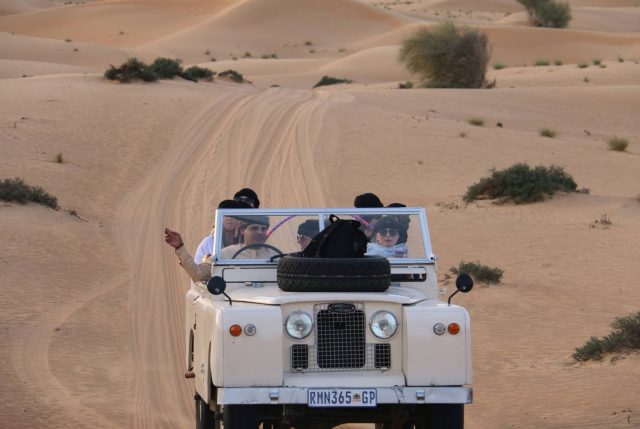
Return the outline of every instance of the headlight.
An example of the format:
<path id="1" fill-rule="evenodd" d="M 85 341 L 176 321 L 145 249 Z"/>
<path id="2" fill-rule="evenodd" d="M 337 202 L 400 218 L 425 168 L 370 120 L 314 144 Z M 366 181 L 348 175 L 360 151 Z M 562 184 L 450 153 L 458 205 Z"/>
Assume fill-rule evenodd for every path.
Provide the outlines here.
<path id="1" fill-rule="evenodd" d="M 313 322 L 311 316 L 306 313 L 302 311 L 295 311 L 287 316 L 285 323 L 285 331 L 291 338 L 296 339 L 302 339 L 307 337 L 311 333 L 313 326 Z"/>
<path id="2" fill-rule="evenodd" d="M 371 317 L 370 322 L 370 328 L 373 334 L 377 337 L 383 339 L 387 339 L 391 337 L 396 333 L 398 325 L 397 320 L 393 314 L 387 311 L 378 311 Z"/>

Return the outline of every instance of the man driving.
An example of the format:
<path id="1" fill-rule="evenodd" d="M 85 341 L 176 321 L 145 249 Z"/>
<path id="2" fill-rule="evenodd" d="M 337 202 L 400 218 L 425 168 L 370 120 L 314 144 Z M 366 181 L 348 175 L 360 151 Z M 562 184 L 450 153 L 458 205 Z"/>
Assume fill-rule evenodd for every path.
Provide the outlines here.
<path id="1" fill-rule="evenodd" d="M 259 259 L 266 260 L 279 253 L 269 247 L 265 243 L 267 237 L 266 234 L 269 224 L 269 218 L 266 216 L 242 216 L 234 215 L 233 217 L 241 222 L 239 228 L 239 232 L 243 238 L 240 243 L 223 248 L 219 259 Z M 207 281 L 211 275 L 211 262 L 196 263 L 184 246 L 183 241 L 179 233 L 165 227 L 165 242 L 175 249 L 176 254 L 180 260 L 180 264 L 194 282 Z"/>
<path id="2" fill-rule="evenodd" d="M 267 240 L 267 232 L 269 225 L 269 220 L 268 216 L 259 215 L 253 216 L 233 216 L 240 221 L 239 231 L 242 236 L 242 240 L 240 243 L 228 246 L 221 250 L 219 259 L 223 260 L 236 259 L 259 259 L 263 260 L 268 259 L 279 253 L 264 242 Z"/>

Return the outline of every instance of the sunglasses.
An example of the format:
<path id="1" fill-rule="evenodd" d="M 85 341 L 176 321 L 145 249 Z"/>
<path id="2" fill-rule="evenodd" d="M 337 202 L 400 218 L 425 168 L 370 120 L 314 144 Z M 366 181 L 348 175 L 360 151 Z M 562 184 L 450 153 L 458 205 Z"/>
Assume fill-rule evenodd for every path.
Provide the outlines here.
<path id="1" fill-rule="evenodd" d="M 309 239 L 312 237 L 305 235 L 301 234 L 297 234 L 296 239 L 297 241 L 301 241 L 303 239 Z"/>
<path id="2" fill-rule="evenodd" d="M 251 226 L 247 226 L 246 229 L 253 232 L 258 232 L 258 231 L 262 232 L 266 232 L 268 228 L 267 226 L 261 225 L 249 225 Z"/>
<path id="3" fill-rule="evenodd" d="M 382 236 L 386 236 L 388 235 L 390 236 L 394 236 L 399 235 L 399 233 L 398 229 L 394 228 L 382 228 L 376 232 Z"/>
<path id="4" fill-rule="evenodd" d="M 245 196 L 239 196 L 233 199 L 237 202 L 242 202 L 247 204 L 252 207 L 255 207 L 255 200 L 249 197 Z"/>

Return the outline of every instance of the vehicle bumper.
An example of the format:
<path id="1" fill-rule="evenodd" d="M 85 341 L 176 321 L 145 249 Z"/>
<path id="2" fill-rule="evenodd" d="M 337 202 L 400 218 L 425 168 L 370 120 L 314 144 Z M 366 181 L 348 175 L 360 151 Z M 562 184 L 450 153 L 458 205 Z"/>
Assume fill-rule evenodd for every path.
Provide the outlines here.
<path id="1" fill-rule="evenodd" d="M 473 392 L 471 387 L 377 387 L 377 404 L 464 404 L 471 403 L 473 399 Z M 245 388 L 217 388 L 217 404 L 307 404 L 307 395 L 309 388 L 305 387 Z"/>

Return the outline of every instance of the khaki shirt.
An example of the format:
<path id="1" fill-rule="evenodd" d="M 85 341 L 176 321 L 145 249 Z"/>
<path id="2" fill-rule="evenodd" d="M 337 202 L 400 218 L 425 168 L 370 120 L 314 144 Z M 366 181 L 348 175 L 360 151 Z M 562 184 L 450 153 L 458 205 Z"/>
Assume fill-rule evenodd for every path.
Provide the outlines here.
<path id="1" fill-rule="evenodd" d="M 193 258 L 184 247 L 186 246 L 182 246 L 175 251 L 180 261 L 180 264 L 194 282 L 207 281 L 211 276 L 211 262 L 203 262 L 197 265 Z M 248 249 L 239 254 L 235 259 L 252 259 L 267 260 L 278 253 L 273 250 L 265 247 L 260 247 L 253 249 Z M 220 259 L 230 260 L 235 253 L 245 245 L 237 244 L 223 248 L 221 251 Z"/>

